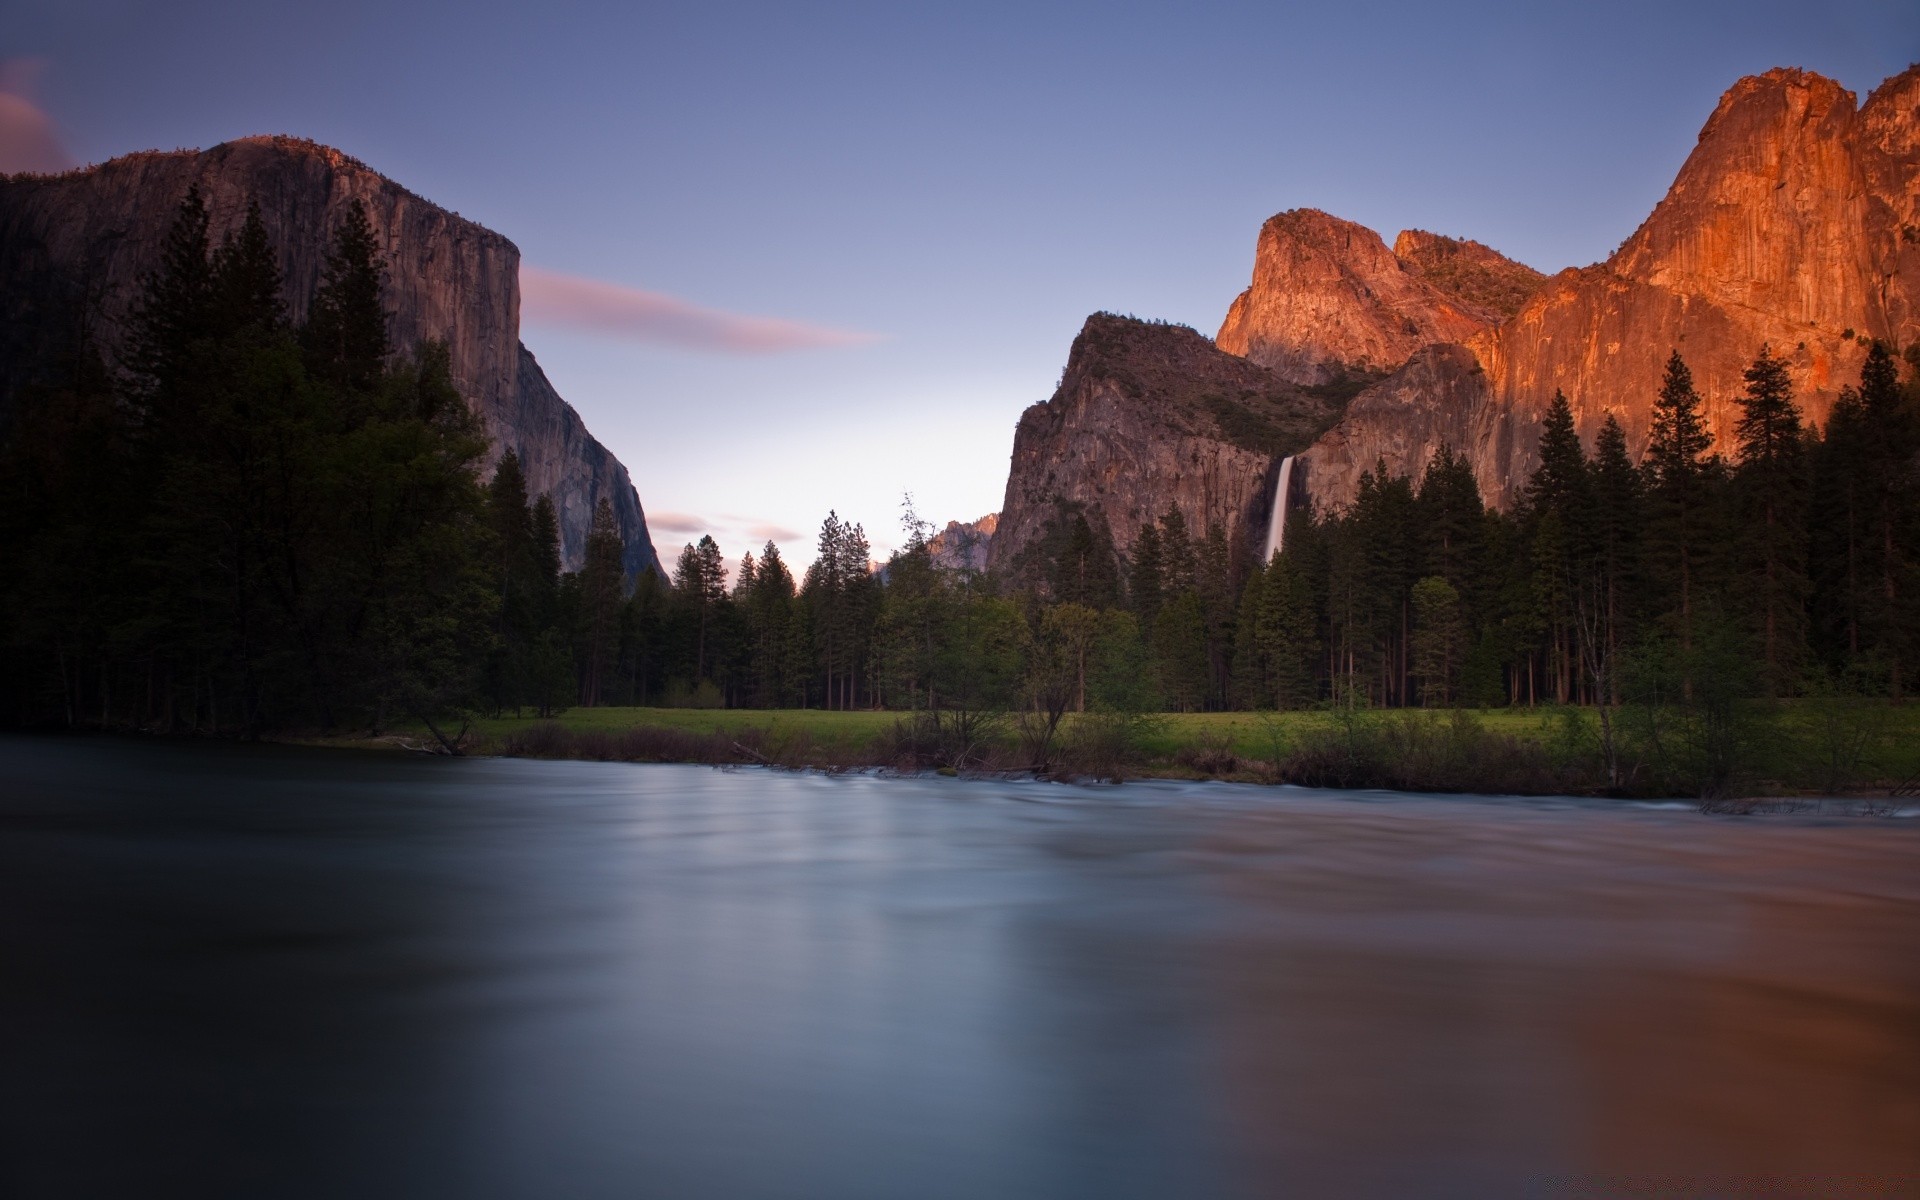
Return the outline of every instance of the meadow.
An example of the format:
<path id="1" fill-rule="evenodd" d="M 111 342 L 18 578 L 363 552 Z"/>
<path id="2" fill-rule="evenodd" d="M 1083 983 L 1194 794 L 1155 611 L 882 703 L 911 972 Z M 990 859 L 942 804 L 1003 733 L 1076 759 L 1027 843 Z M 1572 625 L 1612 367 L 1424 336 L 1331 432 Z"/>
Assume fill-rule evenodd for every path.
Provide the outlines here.
<path id="1" fill-rule="evenodd" d="M 1324 707 L 1308 711 L 1169 713 L 1120 718 L 1068 714 L 1050 739 L 1018 714 L 994 714 L 956 743 L 950 725 L 923 714 L 875 710 L 582 707 L 545 720 L 532 715 L 475 718 L 462 745 L 471 754 L 643 761 L 748 762 L 833 769 L 877 766 L 958 771 L 1034 770 L 1063 777 L 1180 777 L 1440 791 L 1616 793 L 1647 795 L 1913 794 L 1920 789 L 1920 706 L 1879 701 L 1804 699 L 1745 705 L 1718 727 L 1703 727 L 1683 714 L 1631 709 L 1614 711 L 1617 772 L 1607 775 L 1598 710 L 1591 707 L 1353 710 Z M 431 745 L 423 730 L 408 730 L 388 744 Z"/>

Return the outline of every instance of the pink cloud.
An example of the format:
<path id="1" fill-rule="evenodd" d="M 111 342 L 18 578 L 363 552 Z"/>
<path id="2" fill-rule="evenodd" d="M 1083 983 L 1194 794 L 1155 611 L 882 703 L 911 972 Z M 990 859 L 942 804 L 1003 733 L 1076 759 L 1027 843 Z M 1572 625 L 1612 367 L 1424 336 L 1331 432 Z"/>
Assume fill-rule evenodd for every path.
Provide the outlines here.
<path id="1" fill-rule="evenodd" d="M 762 542 L 769 541 L 779 542 L 800 540 L 804 535 L 774 524 L 757 524 L 746 528 L 745 533 Z"/>
<path id="2" fill-rule="evenodd" d="M 523 317 L 531 323 L 566 326 L 639 341 L 734 354 L 766 354 L 808 349 L 864 345 L 879 339 L 876 334 L 829 328 L 786 319 L 746 316 L 704 308 L 673 296 L 523 265 L 520 271 Z"/>
<path id="3" fill-rule="evenodd" d="M 0 173 L 30 172 L 49 173 L 63 171 L 77 165 L 61 143 L 50 118 L 31 98 L 33 86 L 44 67 L 40 60 L 28 59 L 0 60 Z"/>
<path id="4" fill-rule="evenodd" d="M 649 529 L 668 533 L 685 534 L 697 534 L 707 531 L 710 527 L 710 523 L 699 516 L 684 513 L 655 511 L 647 513 L 647 522 Z"/>

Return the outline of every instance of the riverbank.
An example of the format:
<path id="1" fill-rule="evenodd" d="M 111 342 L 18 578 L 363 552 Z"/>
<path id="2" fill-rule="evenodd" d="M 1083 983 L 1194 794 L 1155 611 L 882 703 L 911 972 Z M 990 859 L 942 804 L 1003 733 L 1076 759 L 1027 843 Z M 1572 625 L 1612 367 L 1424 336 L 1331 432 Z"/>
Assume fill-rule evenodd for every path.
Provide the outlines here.
<path id="1" fill-rule="evenodd" d="M 944 715 L 872 711 L 579 708 L 545 720 L 529 716 L 474 719 L 459 736 L 463 753 L 543 759 L 754 764 L 828 770 L 882 768 L 970 773 L 1031 772 L 1062 779 L 1203 778 L 1330 787 L 1527 794 L 1610 794 L 1701 799 L 1847 797 L 1891 801 L 1920 794 L 1920 706 L 1861 701 L 1794 701 L 1751 708 L 1720 726 L 1703 728 L 1684 713 L 1615 713 L 1615 770 L 1610 777 L 1598 714 L 1594 709 L 1399 710 L 1067 716 L 1050 733 L 1031 717 L 1005 713 L 964 721 Z M 438 751 L 438 740 L 423 728 L 378 737 L 299 738 L 311 744 Z"/>

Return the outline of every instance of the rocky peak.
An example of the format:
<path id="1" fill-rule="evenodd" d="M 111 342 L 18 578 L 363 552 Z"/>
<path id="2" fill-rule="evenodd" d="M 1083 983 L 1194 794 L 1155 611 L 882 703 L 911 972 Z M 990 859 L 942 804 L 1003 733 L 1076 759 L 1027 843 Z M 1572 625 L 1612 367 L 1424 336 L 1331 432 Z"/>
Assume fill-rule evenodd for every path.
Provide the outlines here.
<path id="1" fill-rule="evenodd" d="M 1396 237 L 1392 252 L 1404 266 L 1454 301 L 1464 312 L 1490 326 L 1513 315 L 1546 281 L 1547 276 L 1478 242 L 1452 238 L 1422 230 L 1404 230 Z"/>
<path id="2" fill-rule="evenodd" d="M 945 527 L 931 536 L 927 543 L 934 564 L 949 569 L 984 570 L 988 564 L 992 541 L 998 525 L 999 513 L 989 513 L 971 522 L 949 521 Z"/>
<path id="3" fill-rule="evenodd" d="M 1489 324 L 1484 303 L 1466 303 L 1425 277 L 1423 263 L 1402 261 L 1373 230 L 1314 209 L 1297 209 L 1272 216 L 1260 230 L 1251 285 L 1232 304 L 1215 341 L 1220 349 L 1252 360 L 1299 384 L 1323 384 L 1355 374 L 1380 374 L 1396 368 L 1424 344 L 1463 341 Z M 1430 254 L 1436 265 L 1449 256 Z"/>
<path id="4" fill-rule="evenodd" d="M 1140 528 L 1174 506 L 1195 531 L 1216 524 L 1247 545 L 1266 524 L 1278 460 L 1303 449 L 1337 417 L 1346 393 L 1336 388 L 1303 388 L 1253 361 L 1223 352 L 1189 327 L 1096 313 L 1088 319 L 1073 345 L 1061 383 L 1051 399 L 1028 408 L 1017 427 L 1006 495 L 989 555 L 996 569 L 1017 571 L 1024 551 L 1041 539 L 1058 515 L 1075 510 L 1110 537 L 1121 555 L 1128 554 Z"/>
<path id="5" fill-rule="evenodd" d="M 1765 345 L 1786 361 L 1800 409 L 1812 424 L 1823 424 L 1841 388 L 1855 382 L 1871 338 L 1903 346 L 1920 339 L 1920 68 L 1912 68 L 1880 85 L 1861 109 L 1841 85 L 1811 72 L 1783 69 L 1740 80 L 1726 91 L 1665 197 L 1609 261 L 1555 276 L 1506 321 L 1471 338 L 1464 353 L 1415 362 L 1353 402 L 1342 425 L 1307 454 L 1309 489 L 1323 506 L 1350 501 L 1360 471 L 1381 458 L 1395 471 L 1418 472 L 1444 442 L 1468 457 L 1490 502 L 1509 504 L 1535 466 L 1541 421 L 1556 391 L 1564 392 L 1588 444 L 1609 413 L 1619 420 L 1636 455 L 1645 447 L 1665 360 L 1677 348 L 1705 400 L 1705 419 L 1720 452 L 1731 455 L 1744 372 Z"/>

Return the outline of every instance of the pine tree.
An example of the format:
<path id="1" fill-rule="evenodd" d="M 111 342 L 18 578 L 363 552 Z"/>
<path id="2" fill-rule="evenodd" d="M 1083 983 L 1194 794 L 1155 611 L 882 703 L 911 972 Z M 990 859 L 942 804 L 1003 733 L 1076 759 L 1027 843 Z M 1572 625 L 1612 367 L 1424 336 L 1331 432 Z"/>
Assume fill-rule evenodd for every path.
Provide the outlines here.
<path id="1" fill-rule="evenodd" d="M 1457 674 L 1464 651 L 1464 628 L 1458 592 L 1443 576 L 1429 576 L 1419 581 L 1410 591 L 1414 614 L 1413 657 L 1421 704 L 1430 707 L 1449 706 L 1453 701 Z"/>
<path id="2" fill-rule="evenodd" d="M 1424 569 L 1447 580 L 1463 597 L 1469 596 L 1476 571 L 1485 507 L 1470 462 L 1443 443 L 1423 474 L 1416 498 L 1425 542 Z"/>
<path id="3" fill-rule="evenodd" d="M 1308 707 L 1317 696 L 1313 668 L 1319 652 L 1311 581 L 1307 573 L 1304 540 L 1290 530 L 1286 551 L 1275 555 L 1261 579 L 1257 620 L 1259 644 L 1268 663 L 1272 701 L 1280 710 Z"/>
<path id="4" fill-rule="evenodd" d="M 1577 604 L 1591 578 L 1592 482 L 1567 399 L 1557 391 L 1542 429 L 1539 464 L 1526 487 L 1528 518 L 1533 528 L 1534 591 L 1540 621 L 1548 635 L 1548 665 L 1556 701 L 1568 704 L 1576 699 L 1581 677 Z"/>
<path id="5" fill-rule="evenodd" d="M 1159 531 L 1150 521 L 1141 528 L 1133 550 L 1129 581 L 1130 599 L 1142 625 L 1149 628 L 1157 615 L 1164 591 L 1164 568 Z"/>
<path id="6" fill-rule="evenodd" d="M 1684 657 L 1691 652 L 1696 591 L 1710 531 L 1710 496 L 1716 470 L 1707 457 L 1712 442 L 1700 415 L 1701 401 L 1684 360 L 1676 350 L 1671 353 L 1654 410 L 1650 438 L 1644 467 L 1649 477 L 1651 512 L 1648 541 L 1658 570 L 1665 578 L 1665 591 L 1673 597 L 1666 614 L 1676 627 Z"/>
<path id="7" fill-rule="evenodd" d="M 1920 384 L 1903 390 L 1888 346 L 1876 340 L 1863 364 L 1860 396 L 1865 424 L 1872 432 L 1871 453 L 1865 457 L 1867 494 L 1871 502 L 1869 566 L 1875 603 L 1865 608 L 1870 649 L 1886 664 L 1889 685 L 1895 697 L 1904 693 L 1920 631 Z"/>
<path id="8" fill-rule="evenodd" d="M 391 347 L 381 295 L 384 284 L 384 269 L 376 239 L 362 203 L 356 199 L 349 205 L 326 257 L 320 286 L 312 304 L 303 337 L 314 376 L 353 392 L 369 391 L 378 380 Z"/>
<path id="9" fill-rule="evenodd" d="M 1184 516 L 1178 508 L 1170 506 L 1160 521 L 1161 582 L 1163 602 L 1195 587 L 1196 558 Z"/>
<path id="10" fill-rule="evenodd" d="M 209 214 L 196 185 L 189 188 L 170 226 L 158 269 L 146 277 L 133 319 L 128 361 L 140 384 L 140 399 L 149 407 L 159 404 L 178 404 L 192 374 L 193 357 L 215 330 L 213 271 L 210 259 Z"/>
<path id="11" fill-rule="evenodd" d="M 1789 690 L 1799 665 L 1799 651 L 1804 641 L 1804 603 L 1807 590 L 1805 508 L 1806 498 L 1801 417 L 1793 398 L 1785 363 L 1763 346 L 1760 356 L 1744 375 L 1748 387 L 1741 401 L 1742 415 L 1736 427 L 1739 450 L 1738 483 L 1749 519 L 1744 527 L 1744 561 L 1750 584 L 1747 591 L 1762 653 L 1763 683 L 1769 694 L 1779 695 Z"/>
<path id="12" fill-rule="evenodd" d="M 602 496 L 596 505 L 587 540 L 585 559 L 579 578 L 582 630 L 580 702 L 589 707 L 601 704 L 601 694 L 608 682 L 617 647 L 619 614 L 623 599 L 623 545 L 609 498 Z"/>
<path id="13" fill-rule="evenodd" d="M 1609 412 L 1596 439 L 1589 480 L 1594 504 L 1591 522 L 1594 583 L 1589 593 L 1594 611 L 1588 624 L 1598 641 L 1588 646 L 1586 656 L 1600 703 L 1618 704 L 1617 666 L 1622 645 L 1628 640 L 1640 590 L 1642 533 L 1645 525 L 1643 482 L 1628 454 L 1625 432 Z"/>
<path id="14" fill-rule="evenodd" d="M 532 698 L 530 682 L 533 671 L 532 657 L 539 633 L 537 561 L 532 510 L 527 499 L 525 480 L 517 454 L 509 447 L 497 465 L 487 492 L 487 523 L 491 534 L 492 574 L 494 586 L 500 598 L 495 630 L 496 643 L 489 667 L 489 689 L 494 709 L 519 708 Z"/>
<path id="15" fill-rule="evenodd" d="M 1235 602 L 1230 555 L 1224 529 L 1218 522 L 1211 522 L 1196 556 L 1196 587 L 1201 599 L 1207 630 L 1207 652 L 1212 680 L 1209 699 L 1210 706 L 1219 707 L 1226 705 L 1229 688 L 1235 614 Z"/>
<path id="16" fill-rule="evenodd" d="M 214 319 L 220 336 L 232 336 L 243 333 L 271 334 L 286 325 L 286 312 L 282 294 L 282 278 L 277 256 L 268 237 L 257 201 L 250 202 L 244 222 L 238 234 L 227 239 L 213 258 L 211 288 Z"/>

